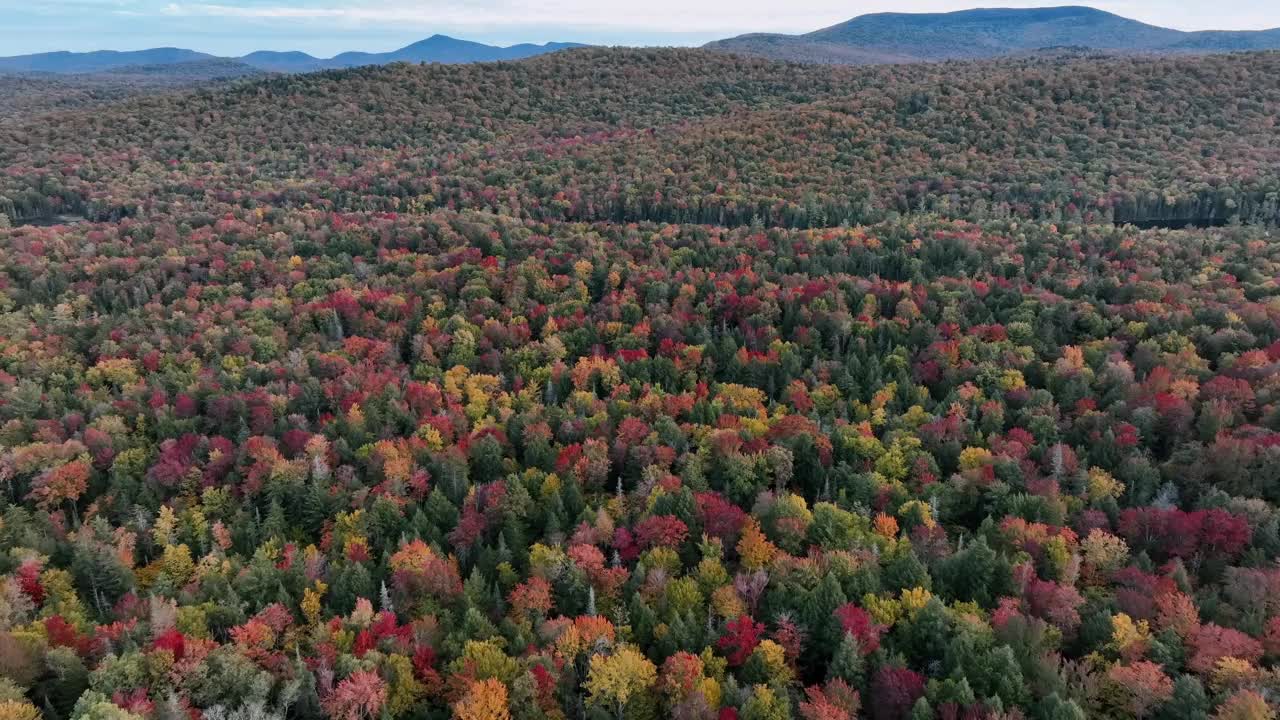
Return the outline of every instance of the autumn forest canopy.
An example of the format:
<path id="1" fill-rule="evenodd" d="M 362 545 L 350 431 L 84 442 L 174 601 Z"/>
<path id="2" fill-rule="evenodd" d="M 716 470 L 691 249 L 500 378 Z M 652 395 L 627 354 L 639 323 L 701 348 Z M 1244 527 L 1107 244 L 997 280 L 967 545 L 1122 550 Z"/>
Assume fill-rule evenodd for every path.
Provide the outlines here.
<path id="1" fill-rule="evenodd" d="M 1275 720 L 1280 688 L 1280 249 L 1280 52 L 1168 58 L 1043 57 L 876 67 L 796 66 L 701 50 L 583 49 L 496 64 L 389 66 L 124 89 L 22 80 L 19 103 L 0 113 L 0 720 L 1086 720 Z"/>

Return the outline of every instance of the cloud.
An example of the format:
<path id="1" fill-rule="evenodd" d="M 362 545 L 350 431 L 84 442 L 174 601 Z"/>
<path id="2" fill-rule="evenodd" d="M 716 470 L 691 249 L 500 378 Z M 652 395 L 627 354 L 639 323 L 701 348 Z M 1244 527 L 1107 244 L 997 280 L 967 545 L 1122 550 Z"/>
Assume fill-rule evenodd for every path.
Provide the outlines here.
<path id="1" fill-rule="evenodd" d="M 160 14 L 175 17 L 213 17 L 287 19 L 319 19 L 348 17 L 353 15 L 354 11 L 348 9 L 332 8 L 282 7 L 250 7 L 208 4 L 184 4 L 170 3 L 161 9 Z"/>
<path id="2" fill-rule="evenodd" d="M 698 33 L 758 31 L 805 32 L 848 19 L 855 14 L 886 11 L 935 12 L 985 4 L 977 1 L 949 0 L 916 0 L 907 4 L 896 0 L 865 0 L 852 9 L 846 0 L 809 0 L 789 6 L 786 13 L 778 13 L 777 0 L 649 0 L 641 3 L 592 0 L 544 0 L 534 3 L 505 0 L 458 1 L 442 0 L 373 2 L 364 0 L 344 0 L 254 2 L 250 0 L 232 0 L 219 3 L 169 2 L 159 12 L 168 17 L 206 17 L 266 21 L 314 22 L 337 23 L 347 27 L 460 28 L 512 28 L 524 26 L 556 26 L 569 28 Z M 1149 21 L 1201 29 L 1217 23 L 1222 29 L 1280 25 L 1280 11 L 1260 9 L 1253 0 L 1225 0 L 1215 4 L 1212 17 L 1205 17 L 1203 9 L 1179 0 L 1099 0 L 1094 6 Z M 999 6 L 1031 7 L 1049 4 L 1045 0 L 1003 0 Z M 121 2 L 126 0 L 97 0 L 101 2 Z"/>
<path id="3" fill-rule="evenodd" d="M 437 32 L 500 45 L 529 41 L 566 40 L 602 44 L 696 44 L 745 32 L 803 33 L 841 22 L 859 14 L 888 11 L 939 12 L 978 6 L 1035 7 L 1079 0 L 799 0 L 780 7 L 775 0 L 445 0 L 0 0 L 0 55 L 63 49 L 81 50 L 179 45 L 219 54 L 240 54 L 258 49 L 303 49 L 318 55 L 354 49 L 388 51 Z M 1181 29 L 1255 29 L 1280 26 L 1280 1 L 1218 0 L 1207 5 L 1200 0 L 1082 0 L 1085 4 L 1154 24 Z"/>
<path id="4" fill-rule="evenodd" d="M 214 3 L 168 3 L 160 12 L 169 17 L 206 17 L 275 20 L 340 22 L 358 26 L 390 25 L 424 27 L 484 27 L 556 26 L 577 28 L 696 33 L 768 29 L 781 32 L 803 32 L 846 19 L 850 12 L 844 0 L 815 0 L 778 15 L 775 3 L 767 0 L 713 1 L 692 4 L 686 0 L 653 0 L 627 4 L 589 0 L 544 0 L 536 4 L 509 0 L 493 0 L 489 2 L 346 2 L 321 5 L 298 3 L 269 5 Z M 926 9 L 940 9 L 952 5 L 944 0 L 925 0 Z"/>

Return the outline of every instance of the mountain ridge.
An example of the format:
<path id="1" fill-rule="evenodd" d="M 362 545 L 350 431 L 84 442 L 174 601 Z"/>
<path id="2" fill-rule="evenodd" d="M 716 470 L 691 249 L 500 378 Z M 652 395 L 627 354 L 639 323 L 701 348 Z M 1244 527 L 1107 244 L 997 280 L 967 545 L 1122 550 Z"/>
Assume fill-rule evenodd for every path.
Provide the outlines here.
<path id="1" fill-rule="evenodd" d="M 178 65 L 184 63 L 217 60 L 227 60 L 240 63 L 254 69 L 271 72 L 307 72 L 400 62 L 429 62 L 462 63 L 516 60 L 565 49 L 583 46 L 579 43 L 549 42 L 541 44 L 525 43 L 508 46 L 496 46 L 437 34 L 398 49 L 381 53 L 347 51 L 329 58 L 320 58 L 301 51 L 282 51 L 260 50 L 236 57 L 222 57 L 187 49 L 169 47 L 130 51 L 103 50 L 87 52 L 58 51 L 0 58 L 0 72 L 82 74 L 111 71 L 129 67 Z"/>
<path id="2" fill-rule="evenodd" d="M 879 12 L 866 14 L 803 34 L 751 33 L 706 43 L 704 49 L 797 62 L 852 65 L 986 59 L 1052 52 L 1057 48 L 1116 54 L 1147 53 L 1204 53 L 1280 49 L 1280 28 L 1251 31 L 1211 30 L 1183 31 L 1150 24 L 1087 6 L 1067 5 L 1032 8 L 981 7 L 942 13 Z M 517 60 L 584 45 L 570 42 L 526 43 L 498 46 L 436 34 L 389 52 L 346 51 L 325 59 L 299 51 L 258 50 L 239 57 L 224 58 L 188 49 L 165 47 L 135 51 L 51 52 L 0 58 L 0 72 L 74 74 L 107 72 L 127 67 L 158 67 L 213 60 L 236 62 L 256 71 L 298 73 L 401 62 L 467 63 Z"/>
<path id="3" fill-rule="evenodd" d="M 47 72 L 63 74 L 79 74 L 99 72 L 127 67 L 175 64 L 217 59 L 216 56 L 191 50 L 172 47 L 162 47 L 136 51 L 100 50 L 80 53 L 67 51 L 58 51 L 6 57 L 0 57 L 0 71 L 21 72 Z"/>
<path id="4" fill-rule="evenodd" d="M 707 49 L 798 61 L 855 64 L 982 59 L 1021 54 L 1056 47 L 1073 47 L 1115 53 L 1221 52 L 1280 48 L 1280 29 L 1249 31 L 1206 30 L 1184 31 L 1157 26 L 1091 7 L 1066 5 L 1035 8 L 977 8 L 941 13 L 884 12 L 867 14 L 804 34 L 746 34 L 706 44 Z"/>

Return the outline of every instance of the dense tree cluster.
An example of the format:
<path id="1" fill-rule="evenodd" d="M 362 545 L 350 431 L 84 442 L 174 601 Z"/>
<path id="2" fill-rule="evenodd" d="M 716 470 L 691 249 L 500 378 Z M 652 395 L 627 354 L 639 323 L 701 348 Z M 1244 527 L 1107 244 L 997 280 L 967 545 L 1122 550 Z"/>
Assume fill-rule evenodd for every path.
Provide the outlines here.
<path id="1" fill-rule="evenodd" d="M 1265 222 L 1174 231 L 1114 225 L 1112 213 L 1054 204 L 1073 162 L 1084 200 L 1121 174 L 1179 195 L 1199 182 L 1220 192 L 1267 187 L 1280 56 L 952 66 L 957 92 L 989 88 L 965 120 L 926 116 L 966 106 L 938 86 L 942 68 L 798 68 L 688 51 L 585 51 L 492 66 L 371 69 L 269 80 L 173 99 L 147 97 L 95 112 L 0 126 L 11 216 L 78 208 L 96 217 L 76 225 L 0 227 L 0 718 L 110 720 L 693 718 L 710 720 L 1274 718 L 1280 668 L 1280 250 Z M 609 200 L 634 181 L 701 195 L 701 175 L 717 172 L 747 198 L 823 192 L 823 165 L 833 187 L 857 189 L 856 171 L 887 183 L 867 190 L 874 224 L 769 212 L 711 218 L 618 213 Z M 922 176 L 918 203 L 884 204 L 897 179 L 915 164 Z M 1052 166 L 1038 201 L 997 200 Z M 827 140 L 865 133 L 867 168 Z M 1125 105 L 1101 80 L 1148 78 Z M 967 179 L 943 190 L 927 174 L 952 166 Z M 1074 123 L 1081 133 L 1037 146 L 1039 134 Z M 1091 106 L 1111 117 L 1088 143 Z M 657 180 L 660 152 L 686 164 Z M 948 152 L 967 143 L 971 172 Z"/>
<path id="2" fill-rule="evenodd" d="M 1280 109 L 1280 53 L 1165 59 L 1020 60 L 859 68 L 788 66 L 698 51 L 584 50 L 495 65 L 381 67 L 288 77 L 180 97 L 145 98 L 110 109 L 0 127 L 0 211 L 31 218 L 70 206 L 104 220 L 156 209 L 154 203 L 180 199 L 185 206 L 216 199 L 249 206 L 322 204 L 333 209 L 401 212 L 474 208 L 541 220 L 750 224 L 808 228 L 874 222 L 923 211 L 976 221 L 1009 217 L 1088 222 L 1274 222 L 1280 215 L 1280 141 L 1273 122 Z"/>

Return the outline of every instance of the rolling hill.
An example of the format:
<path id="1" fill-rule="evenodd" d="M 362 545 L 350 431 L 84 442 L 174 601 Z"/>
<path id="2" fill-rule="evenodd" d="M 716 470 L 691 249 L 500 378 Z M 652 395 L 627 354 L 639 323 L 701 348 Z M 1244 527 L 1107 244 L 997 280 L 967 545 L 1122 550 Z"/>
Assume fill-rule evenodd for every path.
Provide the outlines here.
<path id="1" fill-rule="evenodd" d="M 1273 127 L 1280 94 L 1271 78 L 1280 66 L 1280 52 L 1200 57 L 1007 58 L 976 63 L 861 66 L 789 65 L 707 50 L 586 48 L 510 63 L 371 66 L 335 72 L 282 75 L 179 96 L 140 97 L 104 108 L 0 128 L 0 196 L 11 199 L 13 219 L 39 217 L 69 206 L 91 217 L 121 217 L 140 211 L 119 197 L 147 197 L 179 181 L 173 168 L 201 166 L 201 183 L 285 183 L 291 188 L 269 202 L 303 203 L 304 189 L 327 202 L 391 212 L 414 205 L 524 214 L 536 221 L 678 222 L 805 227 L 872 222 L 906 213 L 1170 223 L 1274 222 L 1280 140 Z M 92 175 L 64 174 L 60 153 L 34 153 L 32 147 L 96 158 Z M 136 171 L 143 151 L 156 174 Z M 293 148 L 310 147 L 304 164 Z"/>
<path id="2" fill-rule="evenodd" d="M 749 34 L 707 44 L 709 49 L 804 62 L 859 64 L 989 58 L 1030 53 L 1049 48 L 1069 47 L 1116 53 L 1224 52 L 1280 48 L 1280 29 L 1257 31 L 1210 31 L 1186 32 L 1151 25 L 1089 7 L 1068 6 L 1024 9 L 984 8 L 945 13 L 880 13 L 864 15 L 833 26 L 802 35 Z"/>
<path id="3" fill-rule="evenodd" d="M 95 106 L 147 94 L 186 90 L 197 87 L 212 87 L 232 81 L 267 75 L 264 71 L 231 59 L 212 58 L 171 64 L 122 66 L 89 73 L 65 73 L 43 72 L 0 73 L 0 96 L 5 99 L 0 105 L 0 120 L 50 112 Z"/>

